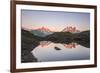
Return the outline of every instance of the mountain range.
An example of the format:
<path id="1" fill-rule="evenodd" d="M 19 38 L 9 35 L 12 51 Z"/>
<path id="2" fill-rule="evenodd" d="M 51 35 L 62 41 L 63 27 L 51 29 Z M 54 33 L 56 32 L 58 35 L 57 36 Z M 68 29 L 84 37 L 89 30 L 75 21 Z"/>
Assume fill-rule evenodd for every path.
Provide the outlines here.
<path id="1" fill-rule="evenodd" d="M 37 36 L 41 37 L 45 37 L 54 33 L 54 31 L 52 31 L 48 28 L 46 27 L 42 27 L 40 28 L 34 29 L 30 31 L 31 33 Z M 79 33 L 80 31 L 75 28 L 77 27 L 73 27 L 69 26 L 71 27 L 66 27 L 60 32 L 66 32 L 75 33 Z"/>

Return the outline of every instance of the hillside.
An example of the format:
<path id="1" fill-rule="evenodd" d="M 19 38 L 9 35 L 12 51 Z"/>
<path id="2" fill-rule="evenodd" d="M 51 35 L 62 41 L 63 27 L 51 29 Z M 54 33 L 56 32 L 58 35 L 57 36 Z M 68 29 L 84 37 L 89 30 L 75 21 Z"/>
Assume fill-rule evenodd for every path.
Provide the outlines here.
<path id="1" fill-rule="evenodd" d="M 54 32 L 54 33 L 45 37 L 45 40 L 50 41 L 57 43 L 68 43 L 72 41 L 72 38 L 73 34 L 69 32 Z"/>
<path id="2" fill-rule="evenodd" d="M 86 31 L 85 31 L 78 33 L 62 32 L 56 32 L 52 34 L 45 37 L 46 42 L 47 41 L 51 41 L 57 43 L 66 43 L 67 44 L 68 43 L 75 42 L 79 44 L 89 48 L 90 46 L 90 31 L 88 30 Z"/>
<path id="3" fill-rule="evenodd" d="M 21 32 L 21 62 L 32 62 L 37 61 L 37 60 L 34 55 L 31 54 L 31 52 L 35 47 L 39 45 L 39 42 L 42 38 L 36 36 L 32 34 L 28 31 L 22 29 Z"/>
<path id="4" fill-rule="evenodd" d="M 73 36 L 75 38 L 73 40 L 77 43 L 89 48 L 90 46 L 90 31 L 88 30 L 86 31 L 85 31 L 78 33 Z"/>

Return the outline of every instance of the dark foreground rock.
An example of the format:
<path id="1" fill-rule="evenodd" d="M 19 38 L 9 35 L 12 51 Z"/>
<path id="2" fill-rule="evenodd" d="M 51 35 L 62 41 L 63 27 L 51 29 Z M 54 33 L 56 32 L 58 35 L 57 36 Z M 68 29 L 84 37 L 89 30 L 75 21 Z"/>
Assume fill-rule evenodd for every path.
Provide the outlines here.
<path id="1" fill-rule="evenodd" d="M 22 51 L 21 57 L 22 55 L 21 61 L 22 63 L 33 62 L 37 62 L 38 61 L 36 57 L 30 52 L 24 51 Z"/>
<path id="2" fill-rule="evenodd" d="M 62 49 L 58 47 L 54 47 L 55 50 L 60 50 Z"/>
<path id="3" fill-rule="evenodd" d="M 39 45 L 40 38 L 35 36 L 28 31 L 24 30 L 22 30 L 21 33 L 21 61 L 22 63 L 31 62 L 37 62 L 37 58 L 30 52 L 33 50 L 35 50 L 33 49 Z"/>

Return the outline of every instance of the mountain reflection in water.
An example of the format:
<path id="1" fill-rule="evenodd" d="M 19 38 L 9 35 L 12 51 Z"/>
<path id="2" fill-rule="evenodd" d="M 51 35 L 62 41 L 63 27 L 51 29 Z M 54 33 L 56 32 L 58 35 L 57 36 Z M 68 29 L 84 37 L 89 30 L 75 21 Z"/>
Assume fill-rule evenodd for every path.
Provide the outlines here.
<path id="1" fill-rule="evenodd" d="M 41 45 L 39 45 L 35 48 L 34 49 L 32 52 L 32 53 L 38 60 L 38 62 L 42 62 L 55 61 L 64 61 L 67 60 L 65 61 L 72 60 L 85 60 L 90 58 L 90 49 L 82 46 L 78 44 L 73 42 L 68 44 L 55 43 L 48 41 L 41 41 L 40 44 Z M 55 48 L 56 46 L 56 50 Z"/>
<path id="2" fill-rule="evenodd" d="M 66 44 L 61 44 L 65 47 L 68 48 L 77 48 L 75 47 L 79 44 L 73 42 L 72 43 Z M 40 44 L 41 47 L 46 47 L 52 43 L 54 42 L 46 41 L 41 41 Z"/>

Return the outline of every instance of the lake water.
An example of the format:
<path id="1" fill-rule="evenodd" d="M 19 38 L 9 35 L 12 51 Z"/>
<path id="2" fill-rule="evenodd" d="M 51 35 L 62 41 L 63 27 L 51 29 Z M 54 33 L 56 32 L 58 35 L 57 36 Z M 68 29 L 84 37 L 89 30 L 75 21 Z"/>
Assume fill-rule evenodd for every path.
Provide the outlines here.
<path id="1" fill-rule="evenodd" d="M 44 41 L 40 42 L 40 45 L 35 48 L 32 52 L 33 55 L 37 58 L 38 62 L 42 62 L 55 61 L 61 61 L 76 60 L 86 60 L 90 59 L 90 48 L 85 47 L 80 45 L 76 43 L 66 44 L 56 43 Z"/>

